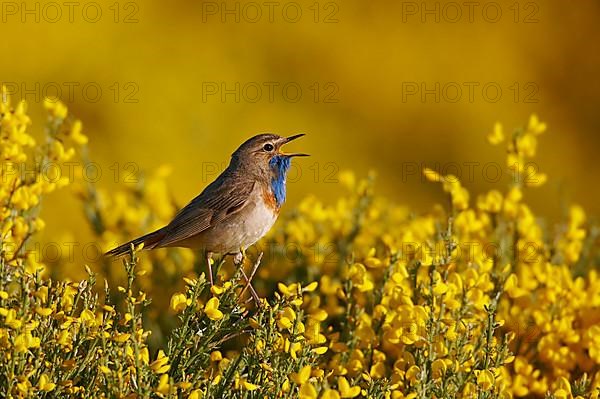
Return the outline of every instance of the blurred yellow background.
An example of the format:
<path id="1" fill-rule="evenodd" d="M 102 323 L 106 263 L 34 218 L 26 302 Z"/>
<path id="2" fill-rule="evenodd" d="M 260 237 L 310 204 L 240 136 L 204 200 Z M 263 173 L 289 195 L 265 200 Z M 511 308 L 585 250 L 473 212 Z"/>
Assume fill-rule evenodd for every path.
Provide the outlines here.
<path id="1" fill-rule="evenodd" d="M 168 163 L 173 169 L 168 181 L 182 206 L 214 178 L 236 146 L 253 134 L 268 131 L 286 135 L 305 131 L 308 136 L 294 143 L 292 149 L 312 154 L 311 158 L 297 160 L 288 191 L 291 204 L 310 192 L 329 199 L 338 192 L 337 172 L 349 168 L 361 174 L 378 171 L 378 191 L 419 211 L 427 209 L 442 196 L 438 186 L 425 183 L 417 172 L 422 166 L 441 167 L 441 172 L 456 173 L 458 165 L 465 186 L 474 193 L 493 186 L 494 162 L 504 166 L 505 155 L 486 143 L 485 136 L 499 120 L 508 131 L 523 124 L 533 112 L 550 126 L 540 144 L 539 169 L 549 174 L 549 182 L 535 193 L 531 202 L 536 212 L 559 218 L 566 202 L 575 197 L 591 214 L 599 213 L 596 154 L 599 147 L 598 120 L 600 53 L 593 48 L 600 40 L 600 3 L 592 0 L 572 2 L 541 1 L 455 2 L 323 1 L 267 2 L 201 1 L 163 2 L 110 2 L 2 2 L 0 51 L 4 56 L 0 77 L 15 99 L 27 99 L 33 121 L 42 121 L 42 96 L 57 94 L 84 123 L 84 131 L 90 138 L 90 155 L 101 171 L 97 184 L 110 189 L 116 184 L 133 184 L 129 172 L 151 170 Z M 68 230 L 79 235 L 85 223 L 78 202 L 60 193 L 43 206 L 49 235 Z M 39 122 L 31 130 L 42 131 Z"/>

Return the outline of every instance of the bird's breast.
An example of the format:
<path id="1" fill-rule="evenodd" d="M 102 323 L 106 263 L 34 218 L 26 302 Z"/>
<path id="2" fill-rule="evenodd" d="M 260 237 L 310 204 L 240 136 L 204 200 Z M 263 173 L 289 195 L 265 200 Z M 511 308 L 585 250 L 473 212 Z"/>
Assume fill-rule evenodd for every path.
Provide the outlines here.
<path id="1" fill-rule="evenodd" d="M 254 244 L 268 232 L 276 221 L 279 214 L 279 209 L 273 194 L 268 187 L 262 187 L 257 185 L 254 192 L 250 195 L 249 202 L 245 207 L 225 220 L 213 226 L 208 230 L 202 233 L 197 237 L 194 245 L 216 253 L 237 253 L 241 248 L 245 249 Z"/>
<path id="2" fill-rule="evenodd" d="M 253 244 L 265 235 L 271 228 L 277 219 L 279 211 L 274 195 L 267 189 L 261 191 L 252 203 L 242 211 L 237 219 L 238 227 L 237 234 L 233 234 L 239 241 L 239 246 L 246 248 Z"/>
<path id="3" fill-rule="evenodd" d="M 280 206 L 278 202 L 277 198 L 272 188 L 267 185 L 263 185 L 261 192 L 261 196 L 265 207 L 270 210 L 276 214 L 280 213 L 279 212 Z"/>

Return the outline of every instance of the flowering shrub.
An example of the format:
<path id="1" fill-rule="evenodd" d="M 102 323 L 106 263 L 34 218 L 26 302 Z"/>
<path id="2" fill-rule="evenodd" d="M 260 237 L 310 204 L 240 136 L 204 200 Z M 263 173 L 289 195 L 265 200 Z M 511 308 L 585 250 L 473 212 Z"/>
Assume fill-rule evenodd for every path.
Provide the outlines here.
<path id="1" fill-rule="evenodd" d="M 537 139 L 547 128 L 533 115 L 527 125 L 507 137 L 498 123 L 488 138 L 494 146 L 507 142 L 507 164 L 515 179 L 505 192 L 495 189 L 474 200 L 457 178 L 425 169 L 424 176 L 448 195 L 448 209 L 438 206 L 420 216 L 373 194 L 373 178 L 358 180 L 348 171 L 340 177 L 348 192 L 329 206 L 310 196 L 280 220 L 268 236 L 247 254 L 245 267 L 258 272 L 253 284 L 264 297 L 258 307 L 250 301 L 239 273 L 228 260 L 217 261 L 217 285 L 210 287 L 203 273 L 202 259 L 187 249 L 164 249 L 146 253 L 134 248 L 121 266 L 106 260 L 90 267 L 61 262 L 46 265 L 27 249 L 32 237 L 45 226 L 38 213 L 42 197 L 72 182 L 94 234 L 102 249 L 166 223 L 176 210 L 164 181 L 168 170 L 163 167 L 137 184 L 109 193 L 80 179 L 51 181 L 39 177 L 46 162 L 63 163 L 74 157 L 86 158 L 86 139 L 80 122 L 70 118 L 63 104 L 47 102 L 48 116 L 44 143 L 37 145 L 27 131 L 30 122 L 23 102 L 13 108 L 4 92 L 1 100 L 2 182 L 0 189 L 0 397 L 72 397 L 253 398 L 510 398 L 514 397 L 597 398 L 600 386 L 600 279 L 598 275 L 598 233 L 579 206 L 572 206 L 565 221 L 553 233 L 543 226 L 523 200 L 525 191 L 544 183 L 547 176 L 527 170 L 528 160 L 535 156 Z M 33 173 L 15 173 L 14 165 L 28 163 Z M 85 278 L 68 278 L 85 272 Z"/>

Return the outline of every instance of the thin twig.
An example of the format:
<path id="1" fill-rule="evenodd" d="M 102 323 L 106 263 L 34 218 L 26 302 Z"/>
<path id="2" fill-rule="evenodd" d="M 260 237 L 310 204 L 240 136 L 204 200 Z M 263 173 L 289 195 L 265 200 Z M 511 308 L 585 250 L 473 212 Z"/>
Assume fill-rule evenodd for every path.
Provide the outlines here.
<path id="1" fill-rule="evenodd" d="M 256 292 L 251 284 L 251 282 L 256 273 L 261 261 L 264 252 L 261 252 L 258 257 L 255 263 L 251 272 L 250 277 L 248 277 L 243 269 L 243 262 L 240 266 L 240 270 L 242 275 L 246 281 L 246 284 L 242 291 L 238 297 L 240 299 L 248 288 L 249 288 L 251 292 L 252 298 L 255 302 L 256 306 L 260 306 L 260 298 Z"/>
<path id="2" fill-rule="evenodd" d="M 255 302 L 257 306 L 260 306 L 260 298 L 252 286 L 250 280 L 242 268 L 240 270 L 246 282 L 246 286 L 245 287 L 240 295 L 240 298 L 246 288 L 250 288 L 250 293 L 251 291 L 252 298 Z"/>
<path id="3" fill-rule="evenodd" d="M 240 297 L 243 295 L 254 277 L 259 266 L 263 256 L 263 252 L 261 252 L 258 257 L 254 265 L 250 275 L 247 279 L 248 284 L 244 287 L 240 295 Z M 242 268 L 242 273 L 245 275 Z"/>

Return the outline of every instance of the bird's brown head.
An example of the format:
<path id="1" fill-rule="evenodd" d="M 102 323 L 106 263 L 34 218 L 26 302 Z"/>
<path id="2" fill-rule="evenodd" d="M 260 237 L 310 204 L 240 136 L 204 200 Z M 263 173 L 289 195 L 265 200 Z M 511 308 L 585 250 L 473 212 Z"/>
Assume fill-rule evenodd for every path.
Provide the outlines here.
<path id="1" fill-rule="evenodd" d="M 231 167 L 239 172 L 257 179 L 261 180 L 270 185 L 278 206 L 281 206 L 285 200 L 286 192 L 286 176 L 291 164 L 291 158 L 299 156 L 308 156 L 308 154 L 300 153 L 285 153 L 281 150 L 284 145 L 298 138 L 304 136 L 304 134 L 299 134 L 287 137 L 283 137 L 275 134 L 260 134 L 249 139 L 240 146 L 232 155 Z"/>
<path id="2" fill-rule="evenodd" d="M 240 146 L 232 155 L 232 162 L 243 165 L 246 170 L 250 173 L 257 172 L 262 175 L 265 174 L 270 175 L 273 168 L 280 164 L 289 167 L 290 159 L 297 156 L 306 156 L 309 154 L 299 153 L 284 153 L 281 148 L 286 144 L 298 138 L 304 136 L 304 134 L 299 134 L 287 137 L 283 137 L 275 134 L 266 133 L 257 135 L 249 139 Z"/>

